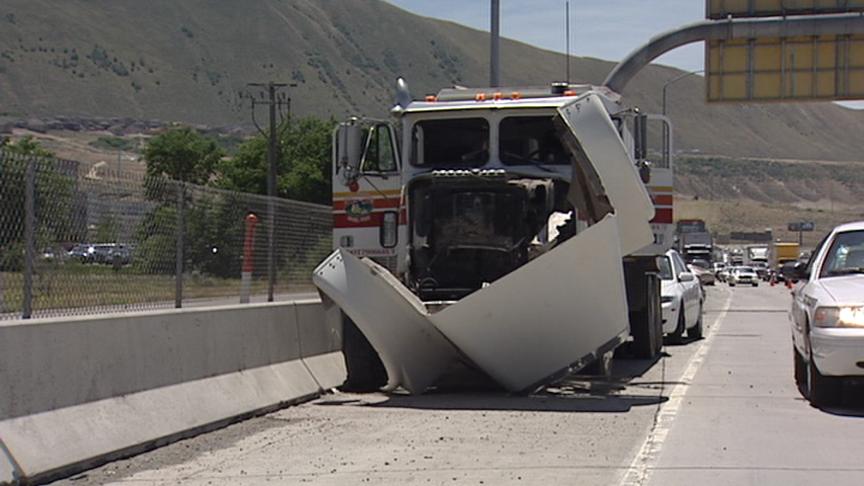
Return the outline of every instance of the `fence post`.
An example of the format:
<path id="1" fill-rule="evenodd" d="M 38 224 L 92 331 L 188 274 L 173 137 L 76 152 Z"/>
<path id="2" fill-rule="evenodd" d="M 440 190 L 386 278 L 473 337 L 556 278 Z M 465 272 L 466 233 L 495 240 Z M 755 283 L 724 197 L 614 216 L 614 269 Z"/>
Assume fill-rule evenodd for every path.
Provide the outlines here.
<path id="1" fill-rule="evenodd" d="M 32 314 L 32 305 L 33 269 L 35 249 L 34 235 L 35 231 L 35 171 L 36 173 L 35 161 L 32 157 L 27 160 L 25 187 L 25 221 L 24 229 L 25 251 L 23 286 L 22 319 L 29 319 Z"/>
<path id="2" fill-rule="evenodd" d="M 176 248 L 175 279 L 175 308 L 181 308 L 183 296 L 183 275 L 184 267 L 183 263 L 184 259 L 183 248 L 184 248 L 185 216 L 185 185 L 182 181 L 178 183 L 177 199 Z"/>
<path id="3" fill-rule="evenodd" d="M 275 254 L 275 226 L 276 222 L 275 211 L 275 195 L 268 197 L 268 261 L 267 265 L 268 271 L 268 293 L 267 302 L 274 302 L 274 290 L 276 277 Z"/>
<path id="4" fill-rule="evenodd" d="M 245 219 L 245 229 L 243 258 L 241 276 L 240 303 L 249 303 L 250 299 L 252 274 L 254 267 L 254 248 L 255 228 L 258 222 L 257 216 L 250 212 Z"/>

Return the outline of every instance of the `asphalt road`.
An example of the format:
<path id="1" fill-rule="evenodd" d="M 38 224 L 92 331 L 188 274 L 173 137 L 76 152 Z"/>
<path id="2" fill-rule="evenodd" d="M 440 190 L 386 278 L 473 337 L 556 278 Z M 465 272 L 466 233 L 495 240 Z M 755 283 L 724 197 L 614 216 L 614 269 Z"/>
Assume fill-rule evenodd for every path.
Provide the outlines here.
<path id="1" fill-rule="evenodd" d="M 860 460 L 864 437 L 864 400 L 852 388 L 842 409 L 825 411 L 813 408 L 799 396 L 792 379 L 791 341 L 785 312 L 789 301 L 788 290 L 763 286 L 756 288 L 710 288 L 706 309 L 706 339 L 666 348 L 667 356 L 656 363 L 618 359 L 610 379 L 571 378 L 532 396 L 512 396 L 493 390 L 444 389 L 418 397 L 377 394 L 358 395 L 337 393 L 102 467 L 57 484 L 68 485 L 119 484 L 433 484 L 575 484 L 586 485 L 751 484 L 864 484 L 864 466 Z"/>

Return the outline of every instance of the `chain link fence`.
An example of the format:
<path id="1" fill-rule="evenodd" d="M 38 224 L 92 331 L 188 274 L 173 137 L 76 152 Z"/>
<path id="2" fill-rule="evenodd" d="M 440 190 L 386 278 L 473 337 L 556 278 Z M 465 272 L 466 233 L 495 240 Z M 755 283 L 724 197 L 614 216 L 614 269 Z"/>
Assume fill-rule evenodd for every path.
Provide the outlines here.
<path id="1" fill-rule="evenodd" d="M 78 162 L 19 155 L 0 150 L 0 319 L 61 316 L 201 305 L 219 305 L 284 299 L 296 294 L 315 290 L 311 282 L 312 269 L 331 252 L 331 210 L 326 206 L 203 187 L 129 171 L 113 171 L 99 164 L 86 169 Z"/>

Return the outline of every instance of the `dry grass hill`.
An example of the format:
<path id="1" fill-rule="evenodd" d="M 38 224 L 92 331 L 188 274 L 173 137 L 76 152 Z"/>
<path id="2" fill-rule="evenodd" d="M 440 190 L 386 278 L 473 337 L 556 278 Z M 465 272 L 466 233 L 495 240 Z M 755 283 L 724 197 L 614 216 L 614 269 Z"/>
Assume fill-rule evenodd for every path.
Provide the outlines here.
<path id="1" fill-rule="evenodd" d="M 125 117 L 224 126 L 250 123 L 248 103 L 239 97 L 249 82 L 273 80 L 297 83 L 292 92 L 294 113 L 340 117 L 348 113 L 384 116 L 392 102 L 395 77 L 405 76 L 417 97 L 454 84 L 484 86 L 488 70 L 488 34 L 452 23 L 416 16 L 379 0 L 259 0 L 231 1 L 193 0 L 4 0 L 0 5 L 0 118 L 13 119 L 56 116 Z M 861 134 L 864 130 L 864 111 L 849 110 L 830 103 L 741 105 L 706 105 L 701 78 L 693 77 L 677 82 L 669 92 L 669 114 L 676 126 L 677 147 L 687 153 L 724 156 L 707 165 L 682 164 L 677 183 L 681 203 L 679 215 L 719 214 L 708 221 L 724 227 L 765 224 L 765 218 L 746 218 L 763 212 L 756 209 L 777 206 L 783 215 L 766 216 L 773 224 L 800 211 L 849 211 L 848 218 L 859 214 L 862 198 L 852 177 L 860 171 L 854 164 L 839 172 L 811 162 L 811 173 L 794 172 L 792 164 L 770 166 L 764 159 L 779 159 L 858 162 L 863 160 Z M 503 81 L 510 85 L 544 84 L 562 78 L 564 56 L 514 41 L 502 42 Z M 682 72 L 665 66 L 651 66 L 640 74 L 624 93 L 628 102 L 658 113 L 662 85 Z M 574 80 L 600 83 L 614 64 L 594 58 L 573 58 Z M 748 208 L 730 221 L 735 205 Z"/>
<path id="2" fill-rule="evenodd" d="M 294 82 L 294 108 L 298 113 L 341 116 L 347 113 L 385 114 L 392 98 L 394 78 L 404 75 L 418 96 L 453 84 L 482 85 L 486 82 L 488 38 L 485 33 L 443 21 L 416 16 L 379 0 L 251 0 L 240 2 L 198 0 L 6 0 L 0 4 L 0 111 L 15 117 L 66 115 L 125 116 L 218 125 L 249 123 L 249 107 L 238 96 L 248 82 L 272 80 Z M 694 78 L 677 83 L 670 91 L 670 113 L 677 124 L 679 148 L 721 155 L 827 160 L 861 160 L 858 135 L 864 128 L 864 114 L 829 104 L 791 105 L 705 106 L 701 80 Z M 503 81 L 512 85 L 543 84 L 562 78 L 564 56 L 509 40 L 503 44 Z M 631 102 L 657 112 L 662 84 L 681 71 L 656 65 L 643 72 L 625 93 Z M 588 57 L 574 60 L 575 77 L 580 81 L 600 83 L 613 64 Z"/>

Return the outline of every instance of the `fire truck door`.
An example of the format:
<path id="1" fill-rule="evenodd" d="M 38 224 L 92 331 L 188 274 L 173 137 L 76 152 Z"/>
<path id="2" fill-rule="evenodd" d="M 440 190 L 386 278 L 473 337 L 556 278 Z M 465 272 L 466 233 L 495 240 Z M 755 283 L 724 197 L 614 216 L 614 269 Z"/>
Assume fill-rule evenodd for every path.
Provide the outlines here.
<path id="1" fill-rule="evenodd" d="M 355 173 L 347 178 L 334 174 L 333 212 L 334 220 L 334 247 L 343 248 L 360 257 L 369 257 L 390 268 L 395 264 L 397 247 L 404 235 L 400 235 L 401 207 L 401 189 L 400 166 L 395 130 L 387 123 L 376 123 L 364 129 L 363 153 Z M 347 170 L 337 165 L 336 170 Z"/>

